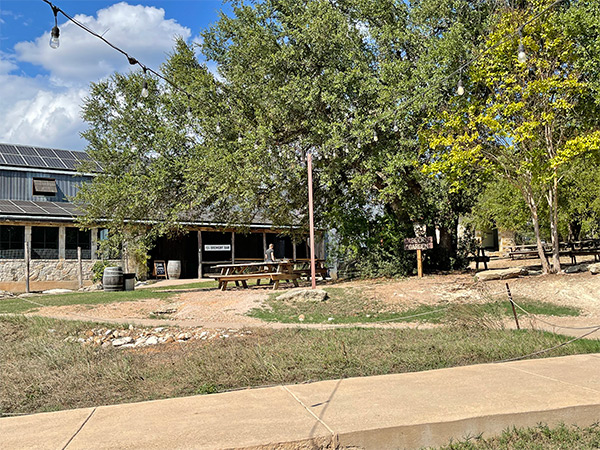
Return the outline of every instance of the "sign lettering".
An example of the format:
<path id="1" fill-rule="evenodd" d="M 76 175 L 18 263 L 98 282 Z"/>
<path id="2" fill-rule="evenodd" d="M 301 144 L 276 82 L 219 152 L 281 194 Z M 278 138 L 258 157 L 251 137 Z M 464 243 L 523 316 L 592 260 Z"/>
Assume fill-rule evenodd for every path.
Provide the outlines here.
<path id="1" fill-rule="evenodd" d="M 207 251 L 231 251 L 231 246 L 230 244 L 226 244 L 224 245 L 204 245 L 204 250 Z"/>
<path id="2" fill-rule="evenodd" d="M 406 238 L 404 241 L 404 250 L 427 250 L 433 248 L 433 237 L 429 236 L 424 237 Z"/>

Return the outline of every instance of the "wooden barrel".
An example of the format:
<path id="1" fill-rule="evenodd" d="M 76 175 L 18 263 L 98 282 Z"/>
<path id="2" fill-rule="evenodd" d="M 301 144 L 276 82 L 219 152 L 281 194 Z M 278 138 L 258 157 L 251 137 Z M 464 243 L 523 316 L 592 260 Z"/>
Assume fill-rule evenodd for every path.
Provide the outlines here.
<path id="1" fill-rule="evenodd" d="M 169 260 L 167 266 L 167 272 L 169 279 L 179 279 L 181 275 L 181 261 L 179 260 Z"/>
<path id="2" fill-rule="evenodd" d="M 102 283 L 104 291 L 124 291 L 124 281 L 123 268 L 116 266 L 112 267 L 105 267 L 103 274 Z"/>

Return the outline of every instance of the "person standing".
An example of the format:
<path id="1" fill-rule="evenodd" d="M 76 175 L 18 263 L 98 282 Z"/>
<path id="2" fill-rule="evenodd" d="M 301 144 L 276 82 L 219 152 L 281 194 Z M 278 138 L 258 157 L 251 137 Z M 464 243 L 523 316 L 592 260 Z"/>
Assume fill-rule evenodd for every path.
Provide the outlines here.
<path id="1" fill-rule="evenodd" d="M 271 243 L 266 251 L 265 256 L 265 261 L 268 262 L 275 262 L 274 253 L 274 245 L 275 244 Z"/>

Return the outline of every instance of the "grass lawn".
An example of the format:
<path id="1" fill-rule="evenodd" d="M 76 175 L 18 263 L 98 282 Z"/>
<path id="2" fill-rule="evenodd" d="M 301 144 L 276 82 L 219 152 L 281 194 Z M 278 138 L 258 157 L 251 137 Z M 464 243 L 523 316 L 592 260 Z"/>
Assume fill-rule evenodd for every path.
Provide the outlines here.
<path id="1" fill-rule="evenodd" d="M 365 299 L 359 290 L 355 289 L 333 288 L 324 288 L 330 296 L 325 302 L 293 301 L 284 301 L 276 299 L 279 293 L 271 294 L 265 305 L 250 311 L 248 315 L 270 322 L 297 323 L 365 323 L 385 321 L 394 322 L 403 322 L 414 321 L 434 323 L 439 323 L 484 316 L 500 318 L 514 315 L 509 301 L 496 301 L 480 304 L 424 305 L 409 309 L 399 310 L 390 310 L 389 306 L 377 301 Z M 571 307 L 536 301 L 524 298 L 515 298 L 516 302 L 532 314 L 554 316 L 576 316 L 580 314 L 579 309 Z M 304 320 L 299 320 L 302 314 Z"/>
<path id="2" fill-rule="evenodd" d="M 600 449 L 600 425 L 597 423 L 589 427 L 581 428 L 574 426 L 561 425 L 553 428 L 543 425 L 531 428 L 505 430 L 500 436 L 483 439 L 479 437 L 472 438 L 459 442 L 453 443 L 440 448 L 445 450 L 512 449 L 548 450 L 585 449 Z"/>
<path id="3" fill-rule="evenodd" d="M 83 337 L 88 330 L 98 324 L 33 317 L 7 316 L 0 319 L 0 414 L 28 413 L 216 392 L 244 387 L 418 371 L 489 362 L 523 355 L 554 346 L 570 339 L 564 336 L 529 330 L 516 331 L 464 326 L 445 326 L 428 330 L 365 329 L 355 328 L 320 331 L 303 329 L 285 330 L 254 330 L 248 335 L 208 341 L 199 340 L 128 350 L 87 346 L 64 340 L 70 336 Z M 547 357 L 581 353 L 600 352 L 600 341 L 583 339 L 542 355 Z"/>
<path id="4" fill-rule="evenodd" d="M 110 292 L 99 291 L 85 292 L 76 292 L 64 294 L 44 295 L 25 298 L 12 298 L 0 299 L 0 314 L 7 313 L 24 313 L 33 311 L 39 308 L 35 303 L 47 306 L 58 306 L 79 304 L 84 305 L 93 305 L 107 303 L 134 301 L 148 299 L 168 299 L 183 291 L 197 289 L 217 288 L 217 283 L 212 281 L 208 281 L 175 286 L 140 289 L 132 291 Z"/>

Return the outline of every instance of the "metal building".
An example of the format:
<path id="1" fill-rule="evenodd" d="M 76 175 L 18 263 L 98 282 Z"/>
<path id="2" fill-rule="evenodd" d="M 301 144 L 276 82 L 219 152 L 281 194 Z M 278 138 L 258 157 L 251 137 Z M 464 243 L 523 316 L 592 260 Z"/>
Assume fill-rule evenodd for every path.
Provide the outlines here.
<path id="1" fill-rule="evenodd" d="M 0 290 L 23 291 L 25 282 L 25 248 L 28 243 L 31 249 L 30 282 L 32 291 L 59 287 L 78 288 L 78 262 L 77 247 L 81 248 L 82 268 L 85 284 L 91 284 L 92 266 L 97 258 L 98 241 L 104 236 L 102 229 L 81 230 L 76 226 L 77 209 L 68 199 L 76 194 L 82 183 L 89 182 L 94 176 L 94 169 L 87 173 L 79 172 L 80 162 L 90 161 L 88 155 L 82 152 L 0 143 Z M 200 277 L 216 264 L 244 260 L 262 260 L 268 244 L 274 243 L 276 258 L 300 259 L 309 257 L 306 241 L 295 245 L 290 238 L 273 229 L 270 223 L 254 223 L 249 226 L 250 232 L 243 234 L 214 223 L 199 221 L 188 223 L 186 233 L 174 239 L 159 238 L 149 255 L 148 268 L 136 268 L 139 277 L 152 276 L 153 261 L 180 260 L 184 279 Z M 317 253 L 323 258 L 324 248 L 321 242 L 317 247 Z"/>

